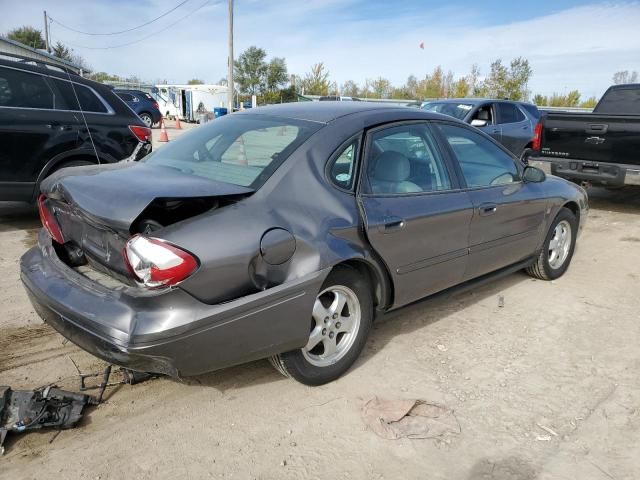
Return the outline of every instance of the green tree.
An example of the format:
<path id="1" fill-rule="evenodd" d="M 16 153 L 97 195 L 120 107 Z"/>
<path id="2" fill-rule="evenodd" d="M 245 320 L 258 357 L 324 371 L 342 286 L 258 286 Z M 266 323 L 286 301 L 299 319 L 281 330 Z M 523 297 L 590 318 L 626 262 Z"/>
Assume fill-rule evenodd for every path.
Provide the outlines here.
<path id="1" fill-rule="evenodd" d="M 580 101 L 581 93 L 577 90 L 572 90 L 567 94 L 566 99 L 566 106 L 574 107 L 579 105 Z"/>
<path id="2" fill-rule="evenodd" d="M 530 95 L 527 86 L 533 72 L 527 59 L 519 57 L 511 61 L 509 68 L 505 66 L 500 59 L 495 60 L 491 65 L 489 76 L 486 78 L 483 85 L 486 90 L 487 95 L 493 98 L 504 98 L 514 100 L 525 100 Z"/>
<path id="3" fill-rule="evenodd" d="M 585 108 L 589 108 L 593 109 L 596 105 L 598 103 L 598 99 L 594 96 L 592 96 L 580 104 L 580 107 Z"/>
<path id="4" fill-rule="evenodd" d="M 391 94 L 392 88 L 391 82 L 387 79 L 380 77 L 372 81 L 372 85 L 373 94 L 378 98 L 389 98 Z"/>
<path id="5" fill-rule="evenodd" d="M 424 80 L 420 81 L 418 87 L 418 93 L 421 98 L 441 98 L 445 97 L 444 73 L 441 66 L 437 66 L 430 75 L 427 75 Z"/>
<path id="6" fill-rule="evenodd" d="M 454 82 L 452 96 L 456 98 L 464 98 L 468 97 L 471 90 L 471 85 L 466 77 L 463 77 Z"/>
<path id="7" fill-rule="evenodd" d="M 238 86 L 241 93 L 252 95 L 257 94 L 263 87 L 265 83 L 265 76 L 268 66 L 265 60 L 267 55 L 265 50 L 254 46 L 251 46 L 240 55 L 234 63 L 234 79 Z"/>
<path id="8" fill-rule="evenodd" d="M 281 87 L 286 84 L 289 78 L 285 59 L 281 57 L 273 57 L 267 65 L 265 76 L 265 81 L 266 89 L 271 92 L 277 91 Z"/>
<path id="9" fill-rule="evenodd" d="M 106 73 L 107 72 L 98 72 L 91 74 L 88 78 L 95 81 L 103 83 L 103 82 L 108 81 L 120 81 L 121 79 L 119 76 Z"/>
<path id="10" fill-rule="evenodd" d="M 191 78 L 193 79 L 188 80 L 187 85 L 200 85 L 204 84 L 204 81 L 200 79 L 195 78 Z"/>
<path id="11" fill-rule="evenodd" d="M 538 106 L 547 106 L 548 104 L 548 99 L 547 97 L 540 94 L 536 94 L 533 98 L 533 103 Z"/>
<path id="12" fill-rule="evenodd" d="M 343 96 L 358 97 L 359 93 L 359 87 L 357 83 L 351 80 L 346 80 L 342 85 L 340 91 Z"/>
<path id="13" fill-rule="evenodd" d="M 33 48 L 40 49 L 47 48 L 41 31 L 29 26 L 24 26 L 8 32 L 7 37 L 12 40 L 16 41 Z"/>
<path id="14" fill-rule="evenodd" d="M 416 77 L 413 74 L 408 77 L 404 87 L 410 99 L 411 98 L 417 98 L 418 96 L 418 82 Z"/>
<path id="15" fill-rule="evenodd" d="M 57 57 L 71 62 L 72 56 L 72 51 L 60 42 L 56 42 L 52 49 L 52 54 Z"/>
<path id="16" fill-rule="evenodd" d="M 303 83 L 305 94 L 312 95 L 328 95 L 330 86 L 329 77 L 329 73 L 326 69 L 323 62 L 315 64 L 311 67 L 311 71 L 306 74 Z"/>

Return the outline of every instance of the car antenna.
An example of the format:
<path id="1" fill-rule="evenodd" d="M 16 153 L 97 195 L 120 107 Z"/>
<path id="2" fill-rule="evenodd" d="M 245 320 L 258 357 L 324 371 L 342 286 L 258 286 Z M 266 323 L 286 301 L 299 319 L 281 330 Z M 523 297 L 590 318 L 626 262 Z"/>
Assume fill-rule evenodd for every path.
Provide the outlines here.
<path id="1" fill-rule="evenodd" d="M 73 82 L 69 73 L 68 67 L 64 66 L 63 68 L 68 78 L 78 105 L 79 110 L 82 116 L 83 121 L 91 142 L 97 161 L 98 165 L 102 164 L 101 163 L 94 141 L 87 122 L 85 114 L 83 110 Z"/>

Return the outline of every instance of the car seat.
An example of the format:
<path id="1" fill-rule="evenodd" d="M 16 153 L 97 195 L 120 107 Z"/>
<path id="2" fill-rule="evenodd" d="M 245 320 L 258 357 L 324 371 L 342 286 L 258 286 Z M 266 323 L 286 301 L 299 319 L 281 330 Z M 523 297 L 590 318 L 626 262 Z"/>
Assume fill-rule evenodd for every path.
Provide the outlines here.
<path id="1" fill-rule="evenodd" d="M 411 173 L 411 165 L 409 159 L 404 155 L 395 151 L 386 151 L 377 156 L 371 169 L 370 180 L 372 193 L 411 193 L 424 191 L 418 185 L 408 180 Z"/>

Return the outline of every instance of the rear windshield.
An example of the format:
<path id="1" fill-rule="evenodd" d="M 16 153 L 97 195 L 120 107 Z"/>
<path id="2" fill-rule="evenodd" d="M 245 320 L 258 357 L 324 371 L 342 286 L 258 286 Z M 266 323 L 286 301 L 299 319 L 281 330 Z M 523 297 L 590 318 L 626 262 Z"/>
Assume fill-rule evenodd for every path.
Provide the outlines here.
<path id="1" fill-rule="evenodd" d="M 443 114 L 459 119 L 463 119 L 469 112 L 473 107 L 473 105 L 461 103 L 445 102 L 431 102 L 422 106 L 422 109 L 431 112 L 439 113 Z"/>
<path id="2" fill-rule="evenodd" d="M 594 109 L 594 113 L 626 115 L 640 115 L 640 86 L 635 85 L 627 87 L 619 87 L 609 90 L 603 97 Z"/>
<path id="3" fill-rule="evenodd" d="M 317 123 L 257 115 L 229 115 L 200 126 L 148 156 L 143 160 L 148 164 L 173 168 L 185 173 L 217 181 L 258 189 L 271 175 L 287 157 L 322 126 Z"/>

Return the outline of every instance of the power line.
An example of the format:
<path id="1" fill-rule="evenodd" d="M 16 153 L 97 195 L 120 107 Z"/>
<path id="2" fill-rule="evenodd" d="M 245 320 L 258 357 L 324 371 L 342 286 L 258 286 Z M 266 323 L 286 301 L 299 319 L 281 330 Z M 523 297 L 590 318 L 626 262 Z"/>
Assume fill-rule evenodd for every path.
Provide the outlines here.
<path id="1" fill-rule="evenodd" d="M 87 32 L 75 29 L 66 25 L 62 23 L 50 16 L 49 17 L 51 21 L 55 23 L 68 30 L 78 33 L 86 35 L 95 36 L 101 36 L 116 35 L 130 32 L 148 25 L 155 22 L 169 14 L 185 4 L 191 0 L 185 0 L 170 10 L 151 20 L 135 27 L 120 31 L 104 33 L 94 32 Z"/>
<path id="2" fill-rule="evenodd" d="M 138 43 L 148 39 L 164 31 L 180 22 L 190 16 L 204 7 L 211 2 L 211 0 L 207 0 L 197 8 L 188 13 L 176 21 L 166 26 L 159 30 L 141 38 L 140 39 L 122 44 L 100 47 L 95 47 L 78 45 L 70 44 L 66 42 L 64 43 L 74 48 L 76 48 L 95 50 L 104 50 L 116 48 L 120 48 Z M 226 0 L 219 0 L 212 5 L 216 5 L 224 2 Z"/>

